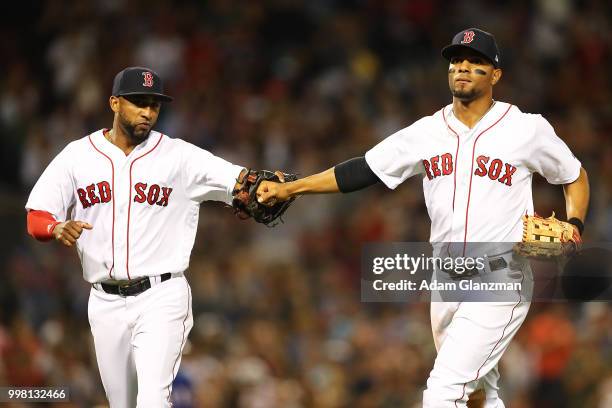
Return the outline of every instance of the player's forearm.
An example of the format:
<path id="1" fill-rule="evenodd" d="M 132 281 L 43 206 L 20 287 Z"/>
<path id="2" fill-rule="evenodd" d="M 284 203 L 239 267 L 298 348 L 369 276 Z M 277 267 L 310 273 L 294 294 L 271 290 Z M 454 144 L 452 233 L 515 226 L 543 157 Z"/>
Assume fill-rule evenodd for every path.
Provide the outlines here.
<path id="1" fill-rule="evenodd" d="M 588 208 L 590 192 L 587 171 L 583 168 L 581 168 L 579 178 L 573 182 L 563 186 L 566 204 L 567 219 L 576 218 L 584 222 Z"/>
<path id="2" fill-rule="evenodd" d="M 60 222 L 55 219 L 49 212 L 36 210 L 30 210 L 27 215 L 27 233 L 39 241 L 50 241 L 53 237 L 53 230 Z"/>
<path id="3" fill-rule="evenodd" d="M 340 192 L 347 193 L 357 191 L 377 183 L 380 181 L 368 164 L 364 156 L 351 159 L 337 165 L 323 172 L 297 181 L 288 185 L 289 197 L 302 194 L 325 193 L 331 193 Z"/>
<path id="4" fill-rule="evenodd" d="M 340 191 L 337 183 L 333 167 L 320 173 L 316 174 L 291 182 L 285 183 L 284 186 L 287 192 L 290 197 L 307 194 L 335 193 Z"/>

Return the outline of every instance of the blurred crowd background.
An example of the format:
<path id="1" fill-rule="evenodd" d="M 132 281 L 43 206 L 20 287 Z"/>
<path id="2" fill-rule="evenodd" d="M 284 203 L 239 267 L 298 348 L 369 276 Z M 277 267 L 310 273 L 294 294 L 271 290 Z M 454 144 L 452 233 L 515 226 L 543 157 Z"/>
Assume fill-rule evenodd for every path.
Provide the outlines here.
<path id="1" fill-rule="evenodd" d="M 38 243 L 26 235 L 24 206 L 28 192 L 48 163 L 68 142 L 113 123 L 108 99 L 114 74 L 130 64 L 151 67 L 161 75 L 176 101 L 163 107 L 157 128 L 173 137 L 182 138 L 238 164 L 259 168 L 284 169 L 308 175 L 363 153 L 386 136 L 451 102 L 446 77 L 447 63 L 438 52 L 460 29 L 476 26 L 496 34 L 505 73 L 494 97 L 518 105 L 523 111 L 543 114 L 582 162 L 591 180 L 592 196 L 585 237 L 589 241 L 612 240 L 612 75 L 612 3 L 607 1 L 549 0 L 486 1 L 398 0 L 144 1 L 57 1 L 23 2 L 14 10 L 3 9 L 0 46 L 2 73 L 0 80 L 0 215 L 2 222 L 0 285 L 0 385 L 68 385 L 73 407 L 104 406 L 105 400 L 95 361 L 86 310 L 90 287 L 83 281 L 76 252 L 56 245 Z M 425 382 L 435 357 L 427 304 L 381 304 L 360 302 L 359 267 L 361 244 L 368 241 L 427 241 L 430 229 L 419 180 L 414 179 L 391 192 L 379 185 L 353 194 L 302 198 L 286 213 L 286 223 L 274 229 L 236 219 L 230 210 L 214 203 L 203 204 L 198 235 L 188 275 L 193 290 L 194 324 L 174 391 L 175 407 L 297 408 L 302 407 L 419 407 Z M 608 302 L 533 304 L 528 318 L 501 362 L 502 392 L 507 407 L 612 407 L 612 313 Z M 562 189 L 534 180 L 535 205 L 538 213 L 565 215 Z"/>

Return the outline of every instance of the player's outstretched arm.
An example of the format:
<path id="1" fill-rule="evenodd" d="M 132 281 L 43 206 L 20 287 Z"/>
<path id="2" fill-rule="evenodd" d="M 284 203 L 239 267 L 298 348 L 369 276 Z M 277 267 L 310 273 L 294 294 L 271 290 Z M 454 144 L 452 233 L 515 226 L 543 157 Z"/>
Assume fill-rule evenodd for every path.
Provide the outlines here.
<path id="1" fill-rule="evenodd" d="M 378 178 L 369 167 L 364 157 L 357 157 L 344 162 L 322 172 L 291 182 L 281 184 L 269 182 L 263 182 L 259 187 L 257 191 L 258 201 L 261 203 L 268 203 L 278 201 L 284 201 L 296 196 L 308 194 L 318 194 L 342 192 L 346 193 L 359 190 L 379 182 Z"/>
<path id="2" fill-rule="evenodd" d="M 571 223 L 578 229 L 581 235 L 584 227 L 583 223 L 586 217 L 589 201 L 590 191 L 587 172 L 584 168 L 581 168 L 579 177 L 574 182 L 563 185 L 564 195 L 565 195 L 567 219 Z"/>
<path id="3" fill-rule="evenodd" d="M 27 216 L 27 229 L 29 234 L 36 239 L 42 241 L 47 241 L 54 238 L 56 240 L 69 247 L 73 246 L 82 233 L 84 228 L 90 230 L 94 227 L 90 224 L 82 221 L 77 221 L 71 220 L 63 222 L 57 221 L 50 213 L 45 211 L 31 210 Z"/>
<path id="4" fill-rule="evenodd" d="M 333 167 L 323 172 L 300 179 L 293 182 L 288 182 L 283 184 L 271 182 L 262 182 L 257 191 L 258 201 L 265 204 L 280 201 L 285 201 L 300 194 L 325 193 L 333 193 L 339 191 L 334 174 Z"/>

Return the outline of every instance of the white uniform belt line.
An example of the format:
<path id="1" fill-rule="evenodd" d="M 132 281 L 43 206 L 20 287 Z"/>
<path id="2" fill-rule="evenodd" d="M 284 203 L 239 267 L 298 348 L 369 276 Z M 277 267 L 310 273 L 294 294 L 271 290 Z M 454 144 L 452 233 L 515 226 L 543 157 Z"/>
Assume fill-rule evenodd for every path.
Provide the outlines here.
<path id="1" fill-rule="evenodd" d="M 456 271 L 442 268 L 439 269 L 440 271 L 448 274 L 452 277 L 456 277 L 467 278 L 479 275 L 483 275 L 508 268 L 515 270 L 521 270 L 523 262 L 519 259 L 516 259 L 511 250 L 491 257 L 486 255 L 484 256 L 486 264 L 484 268 L 472 267 L 474 268 L 466 268 L 462 273 L 454 272 Z"/>

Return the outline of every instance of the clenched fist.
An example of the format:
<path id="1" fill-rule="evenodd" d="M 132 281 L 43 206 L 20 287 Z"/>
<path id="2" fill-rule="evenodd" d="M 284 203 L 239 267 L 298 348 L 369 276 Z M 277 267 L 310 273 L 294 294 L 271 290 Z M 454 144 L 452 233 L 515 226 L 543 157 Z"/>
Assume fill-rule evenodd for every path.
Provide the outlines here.
<path id="1" fill-rule="evenodd" d="M 84 229 L 90 230 L 94 227 L 88 223 L 80 221 L 76 221 L 70 220 L 71 221 L 62 222 L 56 225 L 52 232 L 55 239 L 60 242 L 64 245 L 68 247 L 72 247 L 80 236 Z"/>
<path id="2" fill-rule="evenodd" d="M 283 183 L 279 183 L 268 181 L 263 181 L 258 188 L 256 193 L 258 202 L 264 204 L 269 205 L 273 205 L 279 202 L 287 201 L 290 197 L 286 187 Z"/>

